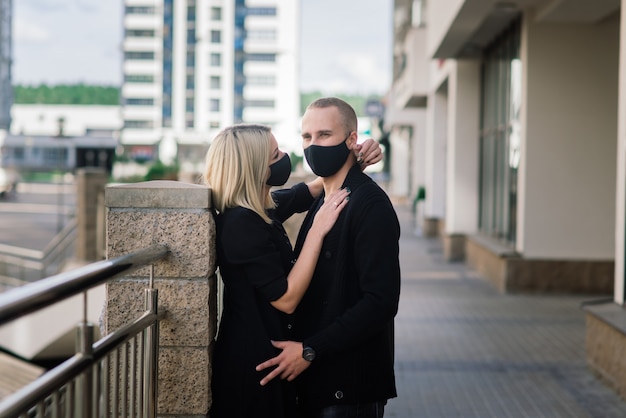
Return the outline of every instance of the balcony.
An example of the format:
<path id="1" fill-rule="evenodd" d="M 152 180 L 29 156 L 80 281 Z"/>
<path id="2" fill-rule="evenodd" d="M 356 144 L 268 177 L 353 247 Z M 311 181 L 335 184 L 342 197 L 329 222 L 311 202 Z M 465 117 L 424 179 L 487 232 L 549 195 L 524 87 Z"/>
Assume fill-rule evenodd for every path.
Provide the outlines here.
<path id="1" fill-rule="evenodd" d="M 429 77 L 429 62 L 426 52 L 426 34 L 427 32 L 425 27 L 411 27 L 407 33 L 403 47 L 402 61 L 399 65 L 398 70 L 399 73 L 394 83 L 393 88 L 394 104 L 397 109 L 411 108 L 422 108 L 426 106 L 427 101 Z"/>

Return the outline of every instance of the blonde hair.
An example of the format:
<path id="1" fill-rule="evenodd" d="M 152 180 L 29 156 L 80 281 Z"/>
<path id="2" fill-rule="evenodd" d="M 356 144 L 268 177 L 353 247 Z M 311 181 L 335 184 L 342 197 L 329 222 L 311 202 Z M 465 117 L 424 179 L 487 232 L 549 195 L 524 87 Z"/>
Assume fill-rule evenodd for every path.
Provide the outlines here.
<path id="1" fill-rule="evenodd" d="M 268 223 L 272 223 L 265 210 L 276 207 L 265 184 L 268 171 L 271 148 L 271 131 L 268 126 L 252 124 L 238 124 L 226 128 L 217 134 L 211 144 L 206 156 L 206 165 L 203 177 L 204 181 L 212 190 L 214 208 L 221 212 L 228 208 L 240 206 L 254 211 Z"/>

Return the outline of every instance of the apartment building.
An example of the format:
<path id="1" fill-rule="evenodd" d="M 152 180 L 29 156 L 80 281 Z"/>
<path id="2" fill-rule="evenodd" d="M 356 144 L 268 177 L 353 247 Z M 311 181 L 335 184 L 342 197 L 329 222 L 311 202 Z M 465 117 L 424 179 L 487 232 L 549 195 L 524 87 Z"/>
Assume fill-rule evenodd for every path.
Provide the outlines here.
<path id="1" fill-rule="evenodd" d="M 124 22 L 124 53 L 122 97 L 122 116 L 124 124 L 120 140 L 129 156 L 169 161 L 177 158 L 179 162 L 197 166 L 202 163 L 210 139 L 223 127 L 240 122 L 256 122 L 271 125 L 279 138 L 296 137 L 299 102 L 297 64 L 297 25 L 299 9 L 297 2 L 278 0 L 260 2 L 253 0 L 126 0 Z"/>
<path id="2" fill-rule="evenodd" d="M 11 107 L 13 99 L 11 70 L 12 64 L 12 0 L 0 0 L 0 130 L 9 130 L 11 122 Z"/>
<path id="3" fill-rule="evenodd" d="M 563 292 L 601 295 L 585 308 L 587 319 L 586 351 L 590 366 L 621 394 L 626 396 L 626 374 L 621 356 L 626 348 L 625 274 L 626 210 L 626 1 L 564 0 L 547 2 L 538 0 L 436 0 L 395 0 L 394 79 L 388 99 L 385 129 L 389 129 L 395 166 L 394 179 L 396 191 L 413 198 L 421 187 L 425 190 L 425 201 L 418 204 L 417 216 L 425 234 L 441 238 L 447 260 L 465 260 L 502 292 Z M 404 148 L 411 152 L 395 152 Z"/>

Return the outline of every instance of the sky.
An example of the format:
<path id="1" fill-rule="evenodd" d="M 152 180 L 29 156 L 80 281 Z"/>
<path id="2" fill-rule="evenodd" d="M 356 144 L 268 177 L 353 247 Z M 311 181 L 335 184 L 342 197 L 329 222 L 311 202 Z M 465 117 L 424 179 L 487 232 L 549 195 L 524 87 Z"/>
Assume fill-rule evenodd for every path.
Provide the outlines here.
<path id="1" fill-rule="evenodd" d="M 14 41 L 13 84 L 34 84 L 85 83 L 105 85 L 119 85 L 121 81 L 121 57 L 123 0 L 18 0 L 13 2 L 13 29 Z M 388 0 L 300 0 L 301 14 L 300 84 L 303 91 L 320 90 L 324 93 L 384 94 L 391 83 L 392 14 L 393 1 Z"/>

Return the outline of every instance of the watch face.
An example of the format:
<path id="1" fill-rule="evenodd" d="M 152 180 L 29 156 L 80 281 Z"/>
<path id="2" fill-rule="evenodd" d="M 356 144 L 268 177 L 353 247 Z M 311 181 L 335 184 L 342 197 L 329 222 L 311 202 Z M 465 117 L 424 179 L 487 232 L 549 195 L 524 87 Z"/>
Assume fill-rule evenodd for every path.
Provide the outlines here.
<path id="1" fill-rule="evenodd" d="M 315 351 L 310 347 L 305 347 L 303 350 L 303 358 L 307 361 L 312 362 L 315 358 Z"/>

